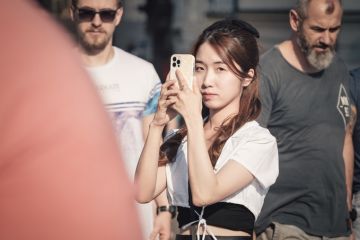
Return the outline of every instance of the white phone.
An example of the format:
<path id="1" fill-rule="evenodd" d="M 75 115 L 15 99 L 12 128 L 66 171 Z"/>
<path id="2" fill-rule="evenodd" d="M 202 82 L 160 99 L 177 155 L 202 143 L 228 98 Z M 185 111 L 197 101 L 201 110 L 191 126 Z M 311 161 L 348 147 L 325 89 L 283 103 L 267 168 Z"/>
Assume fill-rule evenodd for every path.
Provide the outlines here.
<path id="1" fill-rule="evenodd" d="M 193 55 L 189 54 L 174 54 L 171 56 L 170 63 L 170 79 L 173 80 L 177 80 L 177 78 L 175 72 L 178 68 L 182 74 L 187 81 L 189 88 L 192 89 L 194 76 L 195 62 L 195 58 Z"/>

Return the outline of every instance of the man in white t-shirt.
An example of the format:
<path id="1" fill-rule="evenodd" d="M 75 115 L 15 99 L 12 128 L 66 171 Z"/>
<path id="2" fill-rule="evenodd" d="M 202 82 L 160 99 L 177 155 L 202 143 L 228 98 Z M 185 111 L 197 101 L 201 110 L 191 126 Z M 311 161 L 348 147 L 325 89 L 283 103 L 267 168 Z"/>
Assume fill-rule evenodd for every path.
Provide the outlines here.
<path id="1" fill-rule="evenodd" d="M 116 27 L 120 22 L 123 12 L 123 4 L 121 0 L 72 0 L 71 16 L 77 27 L 77 31 L 79 36 L 79 43 L 81 47 L 80 55 L 89 73 L 92 77 L 107 108 L 112 118 L 120 144 L 124 159 L 130 178 L 133 179 L 134 173 L 150 123 L 156 110 L 161 85 L 160 80 L 152 64 L 120 49 L 112 45 L 113 34 Z M 145 236 L 147 239 L 153 226 L 153 213 L 151 204 L 139 205 L 140 213 L 140 217 Z"/>

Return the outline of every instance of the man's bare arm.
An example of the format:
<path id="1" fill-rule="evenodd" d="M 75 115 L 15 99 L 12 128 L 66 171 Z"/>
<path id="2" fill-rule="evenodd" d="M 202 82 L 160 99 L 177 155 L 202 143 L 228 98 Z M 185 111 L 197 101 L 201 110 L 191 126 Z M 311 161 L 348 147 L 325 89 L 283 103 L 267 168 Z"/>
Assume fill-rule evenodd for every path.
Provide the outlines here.
<path id="1" fill-rule="evenodd" d="M 352 137 L 353 130 L 355 125 L 357 116 L 357 112 L 355 106 L 351 104 L 351 117 L 349 122 L 346 128 L 345 138 L 344 143 L 343 154 L 345 169 L 345 176 L 347 192 L 347 205 L 349 209 L 350 211 L 352 207 L 351 201 L 352 203 L 352 183 L 353 179 L 354 163 L 354 151 Z"/>

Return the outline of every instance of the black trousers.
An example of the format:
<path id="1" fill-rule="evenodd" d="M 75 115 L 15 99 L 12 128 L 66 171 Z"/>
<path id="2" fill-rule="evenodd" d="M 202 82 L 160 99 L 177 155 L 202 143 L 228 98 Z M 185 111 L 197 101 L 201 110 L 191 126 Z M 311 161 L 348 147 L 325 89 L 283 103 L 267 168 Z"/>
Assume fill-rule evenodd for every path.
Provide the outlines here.
<path id="1" fill-rule="evenodd" d="M 253 238 L 250 236 L 216 236 L 217 240 L 250 240 Z M 192 240 L 192 236 L 190 235 L 176 235 L 176 236 L 175 240 Z M 213 240 L 213 239 L 210 235 L 206 235 L 205 240 Z"/>

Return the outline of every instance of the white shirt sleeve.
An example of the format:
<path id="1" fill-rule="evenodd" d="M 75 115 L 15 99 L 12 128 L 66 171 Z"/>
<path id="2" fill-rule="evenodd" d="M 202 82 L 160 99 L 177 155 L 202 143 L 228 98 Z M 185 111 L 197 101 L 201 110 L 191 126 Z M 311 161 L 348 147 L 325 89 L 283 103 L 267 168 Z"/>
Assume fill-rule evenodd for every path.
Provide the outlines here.
<path id="1" fill-rule="evenodd" d="M 247 135 L 245 139 L 236 137 L 233 138 L 232 141 L 233 150 L 229 156 L 228 160 L 233 160 L 239 163 L 247 169 L 264 188 L 268 188 L 275 182 L 279 172 L 278 150 L 276 140 L 265 128 L 260 131 L 256 131 L 251 134 Z"/>

